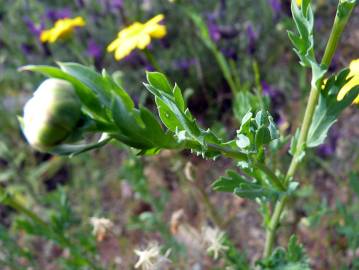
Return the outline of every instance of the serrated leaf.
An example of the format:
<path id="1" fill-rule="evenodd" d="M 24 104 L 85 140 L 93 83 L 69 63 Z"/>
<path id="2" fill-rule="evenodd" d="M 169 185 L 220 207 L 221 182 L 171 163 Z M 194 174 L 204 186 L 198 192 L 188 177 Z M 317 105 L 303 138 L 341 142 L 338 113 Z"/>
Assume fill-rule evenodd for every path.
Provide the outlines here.
<path id="1" fill-rule="evenodd" d="M 213 190 L 221 192 L 234 192 L 235 189 L 240 186 L 240 184 L 244 183 L 248 180 L 245 180 L 242 176 L 231 170 L 229 170 L 225 173 L 229 176 L 223 176 L 216 180 L 212 185 Z"/>
<path id="2" fill-rule="evenodd" d="M 161 126 L 151 112 L 144 108 L 140 108 L 140 110 L 134 109 L 129 112 L 121 98 L 114 96 L 113 99 L 112 112 L 112 116 L 119 130 L 113 136 L 126 144 L 135 148 L 145 151 L 149 151 L 149 149 L 172 148 L 176 146 L 172 136 L 164 132 Z"/>
<path id="3" fill-rule="evenodd" d="M 324 89 L 321 90 L 318 103 L 315 110 L 311 126 L 308 133 L 307 146 L 310 147 L 315 147 L 323 143 L 331 126 L 336 122 L 342 111 L 352 103 L 359 93 L 359 85 L 350 90 L 347 95 L 345 95 L 343 99 L 339 101 L 337 99 L 338 94 L 340 90 L 347 82 L 347 78 L 348 70 L 344 68 L 338 75 L 334 75 L 329 78 L 325 85 Z"/>
<path id="4" fill-rule="evenodd" d="M 234 192 L 238 196 L 249 199 L 254 200 L 257 198 L 262 198 L 271 199 L 276 198 L 280 193 L 275 190 L 270 188 L 264 187 L 251 181 L 251 180 L 246 179 L 236 172 L 232 170 L 229 170 L 226 172 L 227 176 L 222 176 L 212 184 L 213 189 L 217 191 L 228 192 Z"/>
<path id="5" fill-rule="evenodd" d="M 256 265 L 260 266 L 260 270 L 310 270 L 310 268 L 307 256 L 301 244 L 298 243 L 296 236 L 292 235 L 288 243 L 288 246 L 286 250 L 281 247 L 276 248 L 273 252 L 269 257 L 256 262 Z"/>
<path id="6" fill-rule="evenodd" d="M 212 157 L 218 156 L 219 152 L 217 151 L 209 151 L 206 143 L 220 143 L 220 141 L 211 131 L 202 129 L 197 123 L 186 106 L 180 89 L 177 85 L 170 89 L 171 85 L 163 74 L 157 72 L 155 73 L 147 73 L 148 80 L 149 84 L 144 84 L 147 89 L 155 96 L 155 100 L 159 114 L 161 120 L 168 129 L 175 134 L 178 140 L 178 143 L 184 144 L 191 148 L 194 152 L 203 156 Z"/>
<path id="7" fill-rule="evenodd" d="M 314 45 L 313 29 L 314 25 L 314 19 L 313 12 L 310 5 L 310 1 L 303 1 L 301 7 L 299 8 L 295 0 L 291 0 L 291 6 L 292 16 L 295 23 L 297 29 L 297 33 L 291 32 L 293 31 L 288 31 L 289 38 L 294 46 L 294 50 L 300 59 L 301 64 L 306 67 L 312 67 L 312 61 L 316 63 L 313 49 Z"/>

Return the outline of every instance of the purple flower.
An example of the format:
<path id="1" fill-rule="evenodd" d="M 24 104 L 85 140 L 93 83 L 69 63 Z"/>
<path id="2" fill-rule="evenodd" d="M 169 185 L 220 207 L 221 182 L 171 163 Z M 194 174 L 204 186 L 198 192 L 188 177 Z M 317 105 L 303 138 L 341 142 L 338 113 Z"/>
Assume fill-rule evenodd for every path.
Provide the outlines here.
<path id="1" fill-rule="evenodd" d="M 177 70 L 182 70 L 186 71 L 187 70 L 192 66 L 196 64 L 196 59 L 192 58 L 188 59 L 182 59 L 176 60 L 173 64 L 173 68 Z"/>
<path id="2" fill-rule="evenodd" d="M 263 94 L 269 97 L 271 101 L 271 105 L 274 110 L 276 110 L 280 108 L 284 105 L 285 101 L 285 97 L 283 93 L 277 89 L 268 84 L 267 82 L 263 81 L 261 82 L 263 90 Z"/>
<path id="3" fill-rule="evenodd" d="M 258 38 L 258 34 L 255 30 L 252 24 L 248 24 L 247 27 L 246 31 L 248 40 L 248 50 L 250 54 L 253 54 L 255 52 L 256 48 L 256 42 Z"/>
<path id="4" fill-rule="evenodd" d="M 123 6 L 123 0 L 110 0 L 110 5 L 112 8 L 121 9 Z"/>
<path id="5" fill-rule="evenodd" d="M 223 54 L 225 56 L 230 59 L 236 60 L 238 59 L 237 55 L 238 57 L 237 53 L 236 48 L 235 50 L 232 46 L 231 48 L 223 49 L 221 49 L 221 51 Z"/>
<path id="6" fill-rule="evenodd" d="M 105 9 L 110 12 L 113 12 L 114 9 L 122 9 L 123 7 L 123 0 L 101 0 L 100 2 Z"/>
<path id="7" fill-rule="evenodd" d="M 325 158 L 329 157 L 335 153 L 337 145 L 337 142 L 340 136 L 338 129 L 332 128 L 329 132 L 326 142 L 318 147 L 317 152 L 320 157 Z"/>
<path id="8" fill-rule="evenodd" d="M 87 48 L 86 52 L 89 56 L 94 58 L 95 59 L 99 59 L 102 55 L 102 47 L 95 42 L 96 41 L 92 40 L 93 39 L 89 40 L 87 44 Z"/>
<path id="9" fill-rule="evenodd" d="M 268 0 L 269 3 L 272 9 L 273 13 L 275 17 L 278 17 L 280 13 L 282 10 L 281 1 L 279 0 Z"/>
<path id="10" fill-rule="evenodd" d="M 75 0 L 77 6 L 80 7 L 85 7 L 85 4 L 84 0 Z"/>
<path id="11" fill-rule="evenodd" d="M 207 25 L 211 39 L 215 42 L 219 41 L 221 37 L 221 34 L 218 25 L 212 20 L 208 20 Z"/>
<path id="12" fill-rule="evenodd" d="M 51 10 L 51 9 L 46 11 L 45 14 L 45 18 L 50 20 L 50 21 L 54 22 L 60 19 L 67 18 L 71 17 L 71 10 L 68 8 L 62 8 L 64 9 L 55 10 Z"/>
<path id="13" fill-rule="evenodd" d="M 215 42 L 219 41 L 221 38 L 226 39 L 230 39 L 236 37 L 238 34 L 238 30 L 236 29 L 232 26 L 219 26 L 216 20 L 217 16 L 212 14 L 213 15 L 208 15 L 207 24 L 208 29 L 211 39 Z"/>
<path id="14" fill-rule="evenodd" d="M 42 31 L 45 27 L 44 23 L 43 22 L 39 25 L 36 25 L 29 17 L 25 16 L 23 19 L 24 22 L 28 29 L 32 34 L 36 36 L 40 36 L 40 35 Z"/>
<path id="15" fill-rule="evenodd" d="M 151 71 L 149 72 L 156 71 L 156 69 L 149 63 L 147 63 L 144 68 L 145 68 L 146 71 Z"/>
<path id="16" fill-rule="evenodd" d="M 30 44 L 23 43 L 22 45 L 21 43 L 21 48 L 22 52 L 26 55 L 30 54 L 34 49 L 34 46 Z"/>

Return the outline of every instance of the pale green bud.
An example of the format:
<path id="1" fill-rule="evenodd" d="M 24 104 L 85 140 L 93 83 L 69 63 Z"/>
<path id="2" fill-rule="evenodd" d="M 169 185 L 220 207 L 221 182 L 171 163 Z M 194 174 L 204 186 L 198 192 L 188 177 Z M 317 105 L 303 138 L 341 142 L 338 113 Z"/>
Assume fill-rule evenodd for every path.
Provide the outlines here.
<path id="1" fill-rule="evenodd" d="M 36 149 L 40 151 L 46 152 L 65 141 L 74 131 L 80 119 L 81 113 L 81 103 L 72 84 L 64 80 L 51 78 L 44 81 L 34 93 L 33 97 L 24 105 L 23 126 L 23 132 L 29 143 Z"/>

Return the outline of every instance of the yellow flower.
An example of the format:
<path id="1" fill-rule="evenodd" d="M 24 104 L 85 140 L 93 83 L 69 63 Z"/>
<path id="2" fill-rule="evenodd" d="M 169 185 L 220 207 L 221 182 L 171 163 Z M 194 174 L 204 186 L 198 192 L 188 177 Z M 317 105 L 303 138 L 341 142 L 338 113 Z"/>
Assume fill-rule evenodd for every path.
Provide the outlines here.
<path id="1" fill-rule="evenodd" d="M 142 50 L 146 48 L 151 42 L 151 38 L 155 38 L 159 39 L 165 36 L 167 32 L 165 26 L 158 23 L 165 18 L 163 14 L 159 14 L 151 19 L 145 23 L 136 22 L 124 29 L 119 32 L 117 38 L 110 43 L 107 48 L 107 52 L 114 52 L 115 58 L 117 60 L 119 60 L 130 54 L 133 50 L 137 48 Z"/>
<path id="2" fill-rule="evenodd" d="M 302 3 L 302 0 L 296 0 L 296 3 L 298 7 L 301 7 Z"/>
<path id="3" fill-rule="evenodd" d="M 68 36 L 72 33 L 75 27 L 82 27 L 86 24 L 84 19 L 82 17 L 78 16 L 78 17 L 72 19 L 70 18 L 66 18 L 57 20 L 52 28 L 47 30 L 42 31 L 40 37 L 41 42 L 45 43 L 46 42 L 53 43 L 60 39 L 66 38 Z"/>
<path id="4" fill-rule="evenodd" d="M 352 77 L 342 88 L 339 92 L 337 98 L 337 100 L 342 100 L 347 93 L 354 87 L 359 85 L 359 58 L 357 59 L 352 61 L 349 66 L 350 72 L 348 75 L 348 77 Z M 359 94 L 354 101 L 353 103 L 358 104 L 359 104 Z"/>

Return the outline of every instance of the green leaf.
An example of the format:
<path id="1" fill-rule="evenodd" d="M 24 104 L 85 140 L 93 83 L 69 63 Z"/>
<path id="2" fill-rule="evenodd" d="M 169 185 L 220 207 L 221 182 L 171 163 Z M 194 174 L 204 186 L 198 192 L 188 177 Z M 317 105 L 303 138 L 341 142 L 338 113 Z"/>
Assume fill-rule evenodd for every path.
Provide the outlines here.
<path id="1" fill-rule="evenodd" d="M 227 176 L 222 176 L 212 184 L 212 188 L 216 191 L 227 192 L 232 192 L 241 197 L 253 200 L 257 198 L 263 198 L 272 199 L 278 197 L 279 193 L 277 190 L 268 187 L 264 187 L 250 180 L 245 178 L 233 170 L 229 170 L 226 172 Z"/>
<path id="2" fill-rule="evenodd" d="M 287 251 L 280 247 L 276 248 L 273 252 L 270 257 L 261 260 L 256 262 L 256 265 L 260 266 L 260 270 L 310 270 L 309 262 L 302 245 L 298 243 L 296 235 L 292 235 L 288 243 Z"/>
<path id="3" fill-rule="evenodd" d="M 172 88 L 170 84 L 165 75 L 159 72 L 146 72 L 147 80 L 152 86 L 156 88 L 166 92 L 170 94 L 172 94 Z"/>
<path id="4" fill-rule="evenodd" d="M 263 147 L 269 144 L 273 141 L 279 138 L 279 133 L 271 116 L 268 111 L 264 110 L 259 110 L 255 115 L 250 111 L 245 114 L 241 122 L 240 128 L 237 132 L 237 138 L 236 143 L 243 153 L 251 154 L 255 153 L 259 155 L 263 155 Z M 260 156 L 257 157 L 260 158 Z"/>
<path id="5" fill-rule="evenodd" d="M 248 91 L 244 90 L 246 91 L 239 91 L 235 94 L 233 104 L 233 109 L 236 119 L 242 123 L 242 118 L 244 118 L 247 112 L 251 110 L 256 111 L 261 108 L 260 107 L 260 103 L 257 96 Z"/>
<path id="6" fill-rule="evenodd" d="M 351 190 L 355 193 L 358 198 L 359 198 L 359 173 L 351 173 L 349 177 L 349 184 L 351 188 Z"/>
<path id="7" fill-rule="evenodd" d="M 183 110 L 183 113 L 186 109 L 186 105 L 184 99 L 182 95 L 181 89 L 179 88 L 177 84 L 176 83 L 173 89 L 173 95 L 175 99 L 176 104 L 178 105 L 182 112 Z"/>
<path id="8" fill-rule="evenodd" d="M 183 127 L 181 123 L 178 119 L 175 114 L 166 104 L 163 100 L 155 96 L 155 100 L 159 114 L 161 120 L 167 128 L 173 132 L 176 132 L 177 129 L 183 129 Z"/>
<path id="9" fill-rule="evenodd" d="M 344 18 L 351 14 L 352 11 L 358 1 L 356 0 L 343 0 L 338 2 L 337 15 L 340 19 L 346 19 Z"/>
<path id="10" fill-rule="evenodd" d="M 318 103 L 315 110 L 311 126 L 310 127 L 308 135 L 307 144 L 308 147 L 315 147 L 323 143 L 331 126 L 336 122 L 342 111 L 352 103 L 359 93 L 359 85 L 353 88 L 346 94 L 342 100 L 338 101 L 337 97 L 340 90 L 348 81 L 347 76 L 349 73 L 349 69 L 344 69 L 337 74 L 330 77 L 325 84 L 324 89 L 321 90 Z"/>
<path id="11" fill-rule="evenodd" d="M 304 250 L 302 245 L 298 243 L 298 240 L 296 236 L 294 235 L 292 235 L 289 240 L 287 252 L 287 260 L 291 262 L 299 262 L 304 259 L 306 258 Z"/>
<path id="12" fill-rule="evenodd" d="M 75 63 L 64 63 L 58 62 L 58 64 L 63 71 L 79 80 L 90 89 L 94 92 L 99 99 L 102 105 L 106 105 L 107 107 L 110 105 L 111 99 L 109 85 L 105 83 L 101 75 L 92 69 L 88 67 Z"/>
<path id="13" fill-rule="evenodd" d="M 234 190 L 242 184 L 247 182 L 248 181 L 236 172 L 232 170 L 229 170 L 225 173 L 229 176 L 223 176 L 216 180 L 212 185 L 213 190 L 223 192 L 234 192 Z"/>
<path id="14" fill-rule="evenodd" d="M 155 117 L 154 117 L 150 111 L 144 108 L 127 110 L 125 104 L 121 98 L 117 96 L 113 96 L 112 113 L 112 117 L 119 129 L 113 136 L 124 143 L 135 148 L 142 150 L 142 153 L 150 153 L 162 148 L 174 148 L 178 146 L 171 135 L 165 133 Z"/>
<path id="15" fill-rule="evenodd" d="M 294 50 L 300 59 L 301 64 L 306 67 L 312 67 L 312 62 L 316 62 L 315 59 L 313 47 L 314 47 L 314 35 L 313 37 L 314 18 L 313 13 L 310 5 L 310 1 L 303 1 L 301 7 L 298 7 L 296 0 L 291 0 L 291 7 L 292 15 L 296 26 L 298 34 L 296 34 L 293 32 L 289 31 L 288 35 L 294 47 Z"/>
<path id="16" fill-rule="evenodd" d="M 205 130 L 200 127 L 186 106 L 180 89 L 176 83 L 172 90 L 171 85 L 163 73 L 153 72 L 148 72 L 147 74 L 148 84 L 144 84 L 147 89 L 155 96 L 155 100 L 159 114 L 161 120 L 168 129 L 176 135 L 178 143 L 191 149 L 196 153 L 206 157 L 215 157 L 219 155 L 219 151 L 212 151 L 208 150 L 208 144 L 212 143 L 217 144 L 222 142 L 216 137 L 214 133 L 209 130 Z"/>
<path id="17" fill-rule="evenodd" d="M 271 134 L 268 128 L 264 126 L 262 126 L 256 131 L 255 138 L 255 143 L 257 147 L 259 147 L 263 145 L 265 145 L 271 142 L 272 138 L 271 139 Z"/>

